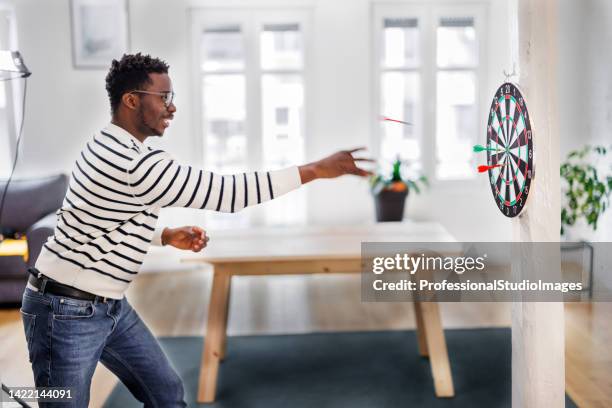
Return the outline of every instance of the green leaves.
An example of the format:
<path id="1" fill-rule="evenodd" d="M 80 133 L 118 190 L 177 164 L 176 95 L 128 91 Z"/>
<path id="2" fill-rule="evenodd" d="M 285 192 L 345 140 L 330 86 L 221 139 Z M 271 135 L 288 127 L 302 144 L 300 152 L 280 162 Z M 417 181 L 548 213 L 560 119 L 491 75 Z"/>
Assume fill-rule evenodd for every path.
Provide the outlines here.
<path id="1" fill-rule="evenodd" d="M 375 175 L 371 177 L 370 178 L 370 185 L 372 193 L 375 195 L 379 194 L 384 188 L 385 187 L 385 183 L 381 175 Z"/>
<path id="2" fill-rule="evenodd" d="M 401 174 L 400 170 L 402 162 L 400 161 L 399 156 L 393 164 L 392 179 L 391 181 L 402 181 Z"/>
<path id="3" fill-rule="evenodd" d="M 604 180 L 600 179 L 597 169 L 593 164 L 597 156 L 605 157 L 610 149 L 603 146 L 592 146 L 588 145 L 583 148 L 569 153 L 566 161 L 560 165 L 560 175 L 567 185 L 564 193 L 566 204 L 561 209 L 561 234 L 565 233 L 566 227 L 574 225 L 578 219 L 583 218 L 596 230 L 599 218 L 610 205 L 610 196 L 612 189 L 612 176 L 607 176 Z"/>
<path id="4" fill-rule="evenodd" d="M 409 187 L 409 189 L 414 190 L 417 194 L 420 193 L 420 190 L 418 186 L 414 181 L 410 180 L 406 180 L 405 182 Z"/>

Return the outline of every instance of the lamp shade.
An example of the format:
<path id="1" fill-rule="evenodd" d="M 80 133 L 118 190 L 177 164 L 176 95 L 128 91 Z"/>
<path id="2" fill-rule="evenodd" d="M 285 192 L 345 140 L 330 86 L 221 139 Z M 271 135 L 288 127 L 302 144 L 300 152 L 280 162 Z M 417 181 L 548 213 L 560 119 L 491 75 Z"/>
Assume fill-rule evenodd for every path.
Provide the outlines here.
<path id="1" fill-rule="evenodd" d="M 18 73 L 20 77 L 27 77 L 31 75 L 31 73 L 24 64 L 23 59 L 21 55 L 18 51 L 14 51 L 0 50 L 0 77 L 4 78 L 11 77 L 11 73 Z"/>

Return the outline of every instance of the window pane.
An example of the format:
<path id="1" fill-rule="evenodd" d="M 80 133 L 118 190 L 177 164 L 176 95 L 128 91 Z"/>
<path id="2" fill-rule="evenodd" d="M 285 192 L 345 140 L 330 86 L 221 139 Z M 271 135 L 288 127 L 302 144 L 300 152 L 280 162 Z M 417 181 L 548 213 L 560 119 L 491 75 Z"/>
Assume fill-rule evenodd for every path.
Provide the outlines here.
<path id="1" fill-rule="evenodd" d="M 261 33 L 261 64 L 263 69 L 301 69 L 303 65 L 302 46 L 302 35 L 298 24 L 265 24 Z"/>
<path id="2" fill-rule="evenodd" d="M 439 72 L 437 76 L 436 147 L 437 164 L 436 169 L 437 177 L 441 179 L 454 179 L 469 178 L 474 176 L 474 170 L 472 164 L 472 153 L 471 149 L 476 139 L 477 133 L 476 88 L 476 76 L 474 72 Z"/>
<path id="3" fill-rule="evenodd" d="M 421 133 L 420 120 L 421 116 L 420 105 L 420 74 L 413 72 L 406 73 L 396 72 L 382 73 L 381 84 L 381 114 L 386 117 L 411 123 L 413 126 L 387 121 L 381 122 L 382 129 L 381 158 L 385 168 L 390 167 L 392 162 L 398 155 L 409 162 L 411 170 L 417 171 L 421 169 L 421 142 L 420 137 Z"/>
<path id="4" fill-rule="evenodd" d="M 201 64 L 202 70 L 207 71 L 232 70 L 240 70 L 244 68 L 244 43 L 242 33 L 240 27 L 236 25 L 229 25 L 227 26 L 222 26 L 206 29 L 203 34 L 201 40 L 201 53 L 202 59 Z"/>
<path id="5" fill-rule="evenodd" d="M 246 113 L 245 86 L 245 75 L 206 75 L 203 80 L 204 111 L 205 159 L 205 167 L 223 173 L 231 173 L 245 170 L 247 154 L 247 141 L 245 125 Z"/>
<path id="6" fill-rule="evenodd" d="M 382 65 L 387 68 L 412 67 L 417 67 L 420 63 L 420 56 L 418 20 L 414 18 L 395 19 L 389 18 L 384 19 L 383 46 Z"/>
<path id="7" fill-rule="evenodd" d="M 298 75 L 277 75 L 267 74 L 262 76 L 262 126 L 264 162 L 264 167 L 282 167 L 298 163 L 303 159 L 303 139 L 302 135 L 303 117 L 303 84 L 302 77 Z"/>
<path id="8" fill-rule="evenodd" d="M 470 17 L 462 18 L 441 18 L 437 33 L 437 60 L 438 66 L 443 68 L 452 67 L 475 67 L 478 63 L 476 33 L 474 25 L 474 19 Z"/>
<path id="9" fill-rule="evenodd" d="M 302 135 L 304 94 L 302 75 L 279 75 L 267 74 L 262 76 L 262 107 L 263 167 L 267 169 L 276 169 L 298 164 L 304 161 L 304 140 Z M 265 219 L 267 225 L 294 225 L 304 223 L 306 218 L 306 199 L 305 190 L 301 189 L 266 204 Z"/>

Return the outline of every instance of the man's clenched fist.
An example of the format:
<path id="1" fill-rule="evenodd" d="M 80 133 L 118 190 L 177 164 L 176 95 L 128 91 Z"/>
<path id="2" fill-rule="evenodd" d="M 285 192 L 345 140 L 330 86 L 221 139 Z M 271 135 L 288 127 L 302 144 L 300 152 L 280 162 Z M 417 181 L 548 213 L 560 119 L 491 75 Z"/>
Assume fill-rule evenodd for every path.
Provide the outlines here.
<path id="1" fill-rule="evenodd" d="M 198 252 L 205 248 L 209 239 L 204 230 L 196 226 L 184 226 L 186 227 L 172 228 L 165 228 L 162 234 L 162 245 L 169 245 L 179 249 L 190 250 L 194 252 Z"/>

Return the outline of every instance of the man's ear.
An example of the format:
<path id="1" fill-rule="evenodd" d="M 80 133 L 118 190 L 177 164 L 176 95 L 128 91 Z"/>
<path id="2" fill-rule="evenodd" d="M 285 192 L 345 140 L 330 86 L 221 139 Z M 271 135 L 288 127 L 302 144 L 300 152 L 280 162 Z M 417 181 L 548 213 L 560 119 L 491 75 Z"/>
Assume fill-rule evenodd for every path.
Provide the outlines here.
<path id="1" fill-rule="evenodd" d="M 129 109 L 133 110 L 136 109 L 139 103 L 139 100 L 135 94 L 131 93 L 124 93 L 121 99 L 122 103 Z"/>

